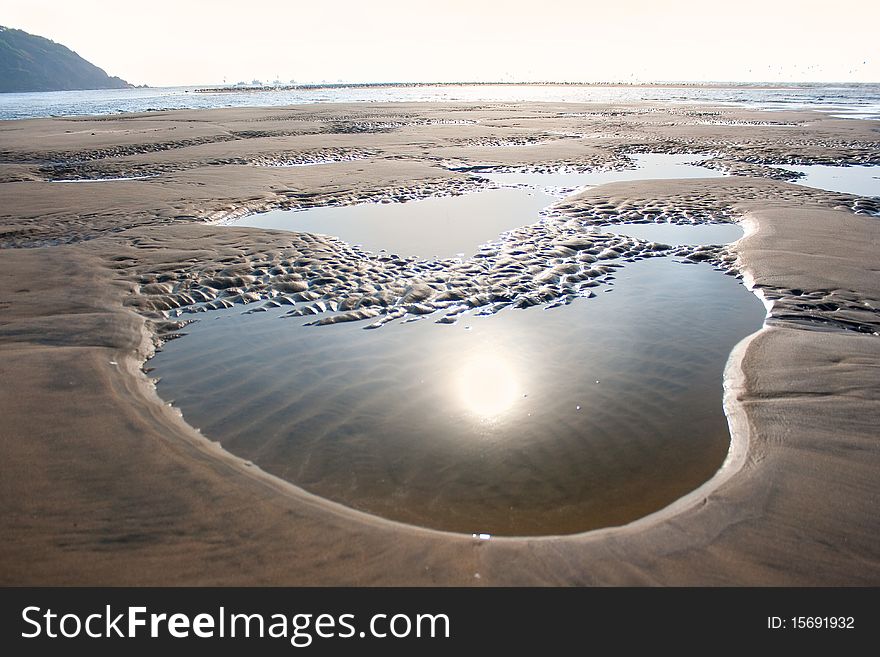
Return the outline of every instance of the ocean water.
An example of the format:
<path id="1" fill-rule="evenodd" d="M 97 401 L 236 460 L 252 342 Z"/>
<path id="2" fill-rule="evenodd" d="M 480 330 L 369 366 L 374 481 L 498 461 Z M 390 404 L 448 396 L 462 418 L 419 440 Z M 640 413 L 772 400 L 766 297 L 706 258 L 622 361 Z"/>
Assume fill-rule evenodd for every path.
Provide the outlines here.
<path id="1" fill-rule="evenodd" d="M 19 119 L 54 116 L 93 115 L 175 109 L 278 106 L 309 103 L 452 101 L 472 102 L 489 101 L 509 102 L 524 101 L 622 103 L 638 101 L 658 101 L 731 105 L 757 109 L 781 110 L 786 109 L 822 110 L 853 118 L 880 118 L 880 84 L 795 84 L 771 86 L 737 84 L 721 87 L 675 86 L 545 85 L 484 85 L 384 85 L 355 87 L 331 86 L 302 87 L 288 90 L 265 90 L 201 93 L 197 91 L 200 87 L 185 87 L 0 94 L 0 119 Z"/>

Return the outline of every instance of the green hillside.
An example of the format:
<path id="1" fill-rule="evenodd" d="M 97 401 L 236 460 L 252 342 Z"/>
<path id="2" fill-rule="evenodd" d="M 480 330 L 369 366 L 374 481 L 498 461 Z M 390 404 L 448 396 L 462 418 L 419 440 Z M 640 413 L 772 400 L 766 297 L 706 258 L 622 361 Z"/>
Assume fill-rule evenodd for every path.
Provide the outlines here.
<path id="1" fill-rule="evenodd" d="M 85 60 L 70 49 L 45 38 L 27 33 L 23 31 L 0 26 L 0 92 L 58 91 L 63 90 L 124 88 L 133 86 L 118 77 L 110 77 L 101 69 Z"/>

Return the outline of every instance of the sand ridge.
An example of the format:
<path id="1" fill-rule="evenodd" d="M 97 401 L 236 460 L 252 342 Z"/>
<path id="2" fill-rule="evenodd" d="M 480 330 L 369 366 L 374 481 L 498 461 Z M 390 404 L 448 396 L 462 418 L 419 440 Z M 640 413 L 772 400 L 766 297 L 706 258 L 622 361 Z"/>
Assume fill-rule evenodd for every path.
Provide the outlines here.
<path id="1" fill-rule="evenodd" d="M 706 255 L 757 287 L 772 304 L 770 325 L 739 347 L 728 365 L 727 402 L 735 430 L 733 457 L 716 478 L 675 505 L 625 527 L 560 538 L 479 540 L 387 522 L 316 498 L 224 452 L 186 424 L 157 396 L 140 368 L 160 337 L 181 329 L 186 318 L 173 311 L 206 300 L 194 294 L 238 288 L 236 302 L 311 291 L 323 298 L 328 277 L 362 257 L 338 243 L 304 235 L 204 225 L 242 211 L 372 199 L 393 200 L 473 189 L 469 175 L 442 166 L 453 157 L 471 166 L 583 166 L 570 151 L 578 141 L 595 166 L 614 166 L 627 151 L 719 153 L 744 163 L 877 161 L 876 121 L 837 121 L 816 113 L 763 113 L 713 108 L 605 107 L 541 104 L 465 106 L 402 104 L 379 107 L 334 107 L 167 112 L 134 116 L 10 122 L 0 125 L 3 182 L 2 244 L 0 255 L 0 369 L 16 386 L 3 386 L 3 531 L 9 538 L 0 549 L 0 579 L 6 584 L 820 584 L 877 584 L 880 579 L 876 430 L 880 413 L 878 394 L 877 202 L 755 178 L 625 183 L 593 189 L 559 207 L 545 229 L 512 231 L 509 239 L 532 242 L 523 285 L 552 265 L 578 269 L 550 271 L 545 283 L 563 292 L 567 277 L 584 275 L 582 230 L 594 224 L 629 220 L 746 221 L 757 228 L 735 245 Z M 357 284 L 393 293 L 410 306 L 434 299 L 424 275 L 455 275 L 451 291 L 478 277 L 473 263 L 409 263 L 389 256 Z M 45 179 L 55 159 L 92 163 L 130 157 L 187 163 L 194 150 L 200 164 L 145 180 L 60 184 Z M 370 157 L 320 166 L 288 168 L 253 165 L 265 153 L 315 152 L 332 135 L 334 148 L 369 149 Z M 610 262 L 647 255 L 644 245 L 598 235 L 590 246 L 614 252 Z M 529 146 L 494 146 L 460 140 L 513 139 L 530 134 Z M 295 269 L 322 262 L 331 266 L 312 278 Z M 599 136 L 544 140 L 550 130 Z M 203 158 L 244 157 L 250 164 L 212 164 Z M 503 265 L 504 240 L 483 275 Z M 509 242 L 510 279 L 519 258 Z M 168 133 L 187 128 L 194 136 L 169 139 Z M 419 279 L 397 276 L 420 266 Z M 522 300 L 541 290 L 518 291 Z"/>

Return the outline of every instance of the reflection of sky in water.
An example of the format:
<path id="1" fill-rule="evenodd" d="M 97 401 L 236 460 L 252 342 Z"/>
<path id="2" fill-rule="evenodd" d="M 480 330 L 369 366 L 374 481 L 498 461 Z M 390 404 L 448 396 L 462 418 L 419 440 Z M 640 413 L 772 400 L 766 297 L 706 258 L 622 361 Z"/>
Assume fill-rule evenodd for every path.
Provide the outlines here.
<path id="1" fill-rule="evenodd" d="M 403 256 L 436 257 L 468 257 L 474 254 L 479 245 L 496 238 L 503 232 L 512 228 L 530 224 L 538 220 L 540 211 L 555 201 L 553 197 L 533 189 L 490 189 L 483 192 L 389 204 L 366 203 L 339 207 L 322 207 L 301 211 L 274 211 L 252 215 L 236 221 L 233 225 L 270 229 L 292 230 L 333 235 L 351 244 L 360 245 L 368 251 L 377 252 L 383 249 Z"/>
<path id="2" fill-rule="evenodd" d="M 553 187 L 576 188 L 593 186 L 615 182 L 656 179 L 676 179 L 720 177 L 724 174 L 716 170 L 693 165 L 709 156 L 673 154 L 633 154 L 628 156 L 635 162 L 637 168 L 631 169 L 574 173 L 481 173 L 480 176 L 501 184 L 527 185 L 537 187 Z"/>
<path id="3" fill-rule="evenodd" d="M 742 237 L 744 233 L 741 227 L 736 224 L 717 224 L 681 225 L 666 223 L 648 223 L 646 224 L 620 224 L 596 226 L 593 230 L 624 235 L 645 241 L 662 243 L 673 245 L 728 244 L 736 241 Z"/>
<path id="4" fill-rule="evenodd" d="M 301 328 L 307 318 L 278 319 L 281 310 L 242 316 L 242 307 L 204 315 L 185 330 L 190 336 L 169 342 L 153 361 L 162 398 L 175 400 L 189 423 L 237 454 L 320 495 L 391 519 L 470 533 L 521 534 L 567 533 L 627 522 L 670 503 L 708 479 L 724 459 L 729 440 L 721 403 L 722 369 L 733 344 L 760 326 L 765 310 L 738 282 L 703 265 L 683 265 L 666 258 L 632 263 L 617 271 L 612 291 L 556 309 L 505 310 L 492 317 L 465 316 L 452 327 L 426 319 L 365 332 L 356 324 Z"/>
<path id="5" fill-rule="evenodd" d="M 794 183 L 825 190 L 865 196 L 873 196 L 880 197 L 880 166 L 840 166 L 818 165 L 779 165 L 777 168 L 805 174 L 805 177 L 792 181 Z"/>
<path id="6" fill-rule="evenodd" d="M 637 164 L 637 169 L 583 173 L 479 174 L 484 177 L 508 187 L 457 196 L 424 199 L 405 203 L 378 204 L 368 203 L 338 207 L 323 207 L 297 211 L 279 210 L 247 216 L 232 225 L 328 234 L 373 252 L 384 250 L 404 256 L 435 257 L 470 257 L 481 244 L 495 239 L 505 231 L 538 221 L 540 211 L 556 201 L 546 188 L 577 188 L 627 180 L 717 177 L 719 172 L 690 164 L 703 158 L 694 155 L 639 154 L 631 156 Z"/>

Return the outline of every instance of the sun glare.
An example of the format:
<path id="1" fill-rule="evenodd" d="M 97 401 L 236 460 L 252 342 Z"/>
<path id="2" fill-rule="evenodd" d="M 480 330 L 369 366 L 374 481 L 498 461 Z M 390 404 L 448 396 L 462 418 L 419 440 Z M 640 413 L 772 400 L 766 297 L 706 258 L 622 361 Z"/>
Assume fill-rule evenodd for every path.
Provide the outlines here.
<path id="1" fill-rule="evenodd" d="M 514 370 L 506 359 L 493 353 L 483 353 L 469 360 L 459 372 L 457 379 L 459 397 L 464 407 L 474 414 L 486 419 L 495 418 L 509 409 L 520 394 L 518 381 Z"/>

